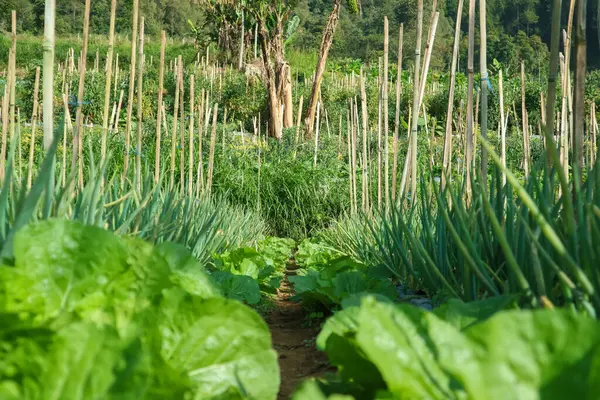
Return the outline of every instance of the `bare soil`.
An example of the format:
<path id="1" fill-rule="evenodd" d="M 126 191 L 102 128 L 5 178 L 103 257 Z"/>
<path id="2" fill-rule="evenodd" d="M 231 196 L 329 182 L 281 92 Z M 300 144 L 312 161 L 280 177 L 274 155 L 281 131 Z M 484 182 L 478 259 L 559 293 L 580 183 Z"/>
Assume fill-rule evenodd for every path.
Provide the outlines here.
<path id="1" fill-rule="evenodd" d="M 300 304 L 289 300 L 294 295 L 293 288 L 287 279 L 287 275 L 293 275 L 295 267 L 293 263 L 288 269 L 279 289 L 274 308 L 267 317 L 267 322 L 271 331 L 274 349 L 278 352 L 281 377 L 281 385 L 277 400 L 288 400 L 301 381 L 309 377 L 321 376 L 327 371 L 334 371 L 328 363 L 326 354 L 316 349 L 315 339 L 319 330 L 318 326 L 307 326 L 304 310 Z"/>

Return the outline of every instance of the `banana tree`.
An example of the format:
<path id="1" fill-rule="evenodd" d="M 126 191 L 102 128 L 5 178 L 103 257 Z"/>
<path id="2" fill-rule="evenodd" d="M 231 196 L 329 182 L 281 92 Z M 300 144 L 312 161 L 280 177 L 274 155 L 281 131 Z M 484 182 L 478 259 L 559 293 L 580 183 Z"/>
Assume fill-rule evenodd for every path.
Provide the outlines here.
<path id="1" fill-rule="evenodd" d="M 284 46 L 286 24 L 299 0 L 204 0 L 209 3 L 229 8 L 235 12 L 243 11 L 245 18 L 251 18 L 258 22 L 258 36 L 263 64 L 263 80 L 267 89 L 269 118 L 268 123 L 268 132 L 271 137 L 282 139 L 283 127 L 281 119 L 281 110 L 287 81 L 286 76 L 289 72 L 289 67 L 285 61 Z"/>
<path id="2" fill-rule="evenodd" d="M 359 0 L 334 0 L 333 8 L 326 25 L 323 31 L 318 60 L 316 68 L 312 91 L 305 121 L 307 137 L 311 139 L 314 128 L 315 117 L 322 79 L 324 74 L 329 51 L 332 45 L 333 39 L 339 20 L 340 10 L 344 1 L 346 3 L 351 13 L 356 14 L 359 12 Z"/>

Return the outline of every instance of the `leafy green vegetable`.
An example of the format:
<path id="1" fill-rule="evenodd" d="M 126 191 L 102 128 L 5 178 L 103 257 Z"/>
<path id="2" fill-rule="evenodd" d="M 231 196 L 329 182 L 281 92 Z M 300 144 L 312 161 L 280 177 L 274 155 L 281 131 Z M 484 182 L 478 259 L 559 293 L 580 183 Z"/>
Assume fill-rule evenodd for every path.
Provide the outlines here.
<path id="1" fill-rule="evenodd" d="M 338 367 L 338 376 L 346 384 L 337 393 L 352 394 L 359 398 L 496 399 L 559 399 L 568 398 L 595 399 L 600 390 L 600 324 L 595 320 L 567 311 L 538 310 L 534 311 L 524 310 L 501 311 L 492 315 L 493 310 L 509 307 L 514 299 L 503 297 L 469 304 L 453 303 L 442 308 L 437 314 L 449 317 L 451 322 L 444 321 L 434 313 L 411 306 L 376 302 L 373 298 L 366 297 L 360 307 L 350 307 L 338 312 L 328 320 L 317 340 L 317 346 L 328 353 L 332 363 Z M 375 372 L 384 378 L 378 382 Z"/>
<path id="2" fill-rule="evenodd" d="M 457 328 L 462 330 L 474 324 L 490 317 L 497 312 L 504 309 L 514 308 L 517 298 L 510 295 L 504 295 L 490 298 L 485 300 L 476 301 L 467 303 L 456 299 L 451 299 L 445 304 L 434 310 L 434 314 L 455 326 Z"/>
<path id="3" fill-rule="evenodd" d="M 196 396 L 200 398 L 212 398 L 223 394 L 232 387 L 238 387 L 248 395 L 240 397 L 269 399 L 276 397 L 279 386 L 277 355 L 271 347 L 271 341 L 268 327 L 257 314 L 238 302 L 222 299 L 201 300 L 180 291 L 169 294 L 161 305 L 159 315 L 159 329 L 163 337 L 162 355 L 172 367 L 185 370 L 195 387 Z"/>
<path id="4" fill-rule="evenodd" d="M 260 289 L 258 283 L 249 276 L 239 275 L 235 275 L 229 272 L 216 271 L 211 274 L 214 283 L 216 283 L 225 297 L 245 302 L 252 305 L 260 303 Z"/>
<path id="5" fill-rule="evenodd" d="M 265 257 L 253 248 L 242 247 L 235 250 L 214 256 L 214 264 L 217 272 L 228 272 L 234 275 L 250 277 L 260 285 L 260 289 L 270 293 L 275 293 L 276 289 L 279 288 L 283 273 L 284 264 L 277 270 L 273 260 Z M 231 278 L 227 284 L 230 290 L 234 287 L 243 284 L 250 290 L 250 284 L 245 280 L 238 280 Z M 258 301 L 248 304 L 256 304 Z M 252 297 L 254 298 L 254 292 Z"/>
<path id="6" fill-rule="evenodd" d="M 305 239 L 299 244 L 295 259 L 297 264 L 303 267 L 310 267 L 319 264 L 323 264 L 339 256 L 338 252 L 325 244 L 311 239 Z"/>
<path id="7" fill-rule="evenodd" d="M 279 238 L 275 237 L 268 237 L 259 243 L 258 244 L 258 250 L 263 257 L 264 258 L 274 265 L 277 270 L 283 270 L 292 255 L 292 251 L 295 245 L 294 239 Z"/>
<path id="8" fill-rule="evenodd" d="M 326 262 L 313 264 L 307 268 L 298 270 L 297 275 L 288 277 L 289 282 L 294 284 L 296 298 L 301 300 L 304 306 L 310 307 L 315 304 L 321 304 L 328 308 L 334 308 L 343 304 L 346 299 L 353 298 L 359 294 L 370 293 L 393 300 L 397 298 L 396 290 L 389 278 L 383 277 L 376 273 L 371 275 L 371 269 L 347 256 L 342 256 L 330 259 Z M 320 258 L 316 255 L 314 259 Z"/>
<path id="9" fill-rule="evenodd" d="M 165 243 L 156 248 L 138 238 L 120 238 L 100 229 L 66 221 L 50 220 L 23 228 L 14 238 L 14 266 L 0 266 L 0 398 L 32 400 L 135 399 L 191 398 L 202 399 L 275 399 L 279 388 L 279 375 L 277 359 L 267 327 L 256 312 L 236 301 L 223 298 L 216 281 L 183 247 Z M 254 300 L 259 301 L 258 284 L 250 277 L 226 272 L 221 287 L 226 286 L 224 292 L 247 299 L 248 294 L 235 287 L 234 283 L 253 284 Z"/>

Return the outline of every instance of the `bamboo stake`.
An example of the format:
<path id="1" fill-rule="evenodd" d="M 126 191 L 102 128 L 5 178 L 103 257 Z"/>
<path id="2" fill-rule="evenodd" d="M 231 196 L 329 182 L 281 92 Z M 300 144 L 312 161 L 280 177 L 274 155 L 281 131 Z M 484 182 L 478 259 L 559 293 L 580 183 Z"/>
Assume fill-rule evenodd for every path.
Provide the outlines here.
<path id="1" fill-rule="evenodd" d="M 598 130 L 598 126 L 596 114 L 596 106 L 595 102 L 592 102 L 591 107 L 591 142 L 590 163 L 593 168 L 596 162 L 597 140 Z"/>
<path id="2" fill-rule="evenodd" d="M 113 104 L 111 115 L 109 119 L 108 129 L 112 134 L 114 131 L 115 121 L 116 117 L 117 107 L 117 103 L 116 100 Z"/>
<path id="3" fill-rule="evenodd" d="M 201 94 L 201 103 L 199 109 L 198 134 L 199 147 L 198 152 L 197 182 L 196 183 L 196 197 L 199 197 L 201 190 L 204 190 L 204 177 L 203 154 L 203 132 L 205 112 L 204 109 L 204 104 L 205 98 L 204 93 L 204 89 L 202 89 Z"/>
<path id="4" fill-rule="evenodd" d="M 358 120 L 357 115 L 355 112 L 355 103 L 352 98 L 350 103 L 351 109 L 350 108 L 351 116 L 351 144 L 352 156 L 351 160 L 352 164 L 352 169 L 353 205 L 352 212 L 357 214 L 357 177 L 356 173 L 357 165 L 357 136 Z"/>
<path id="5" fill-rule="evenodd" d="M 9 90 L 9 110 L 10 114 L 9 117 L 10 139 L 12 140 L 15 134 L 16 100 L 16 39 L 17 23 L 16 12 L 14 9 L 11 14 L 12 27 L 11 32 L 11 48 L 10 52 L 11 56 L 10 60 L 11 66 L 10 70 L 11 72 Z M 21 150 L 19 145 L 19 151 Z"/>
<path id="6" fill-rule="evenodd" d="M 178 114 L 179 110 L 180 88 L 180 83 L 181 77 L 180 72 L 181 70 L 182 60 L 181 56 L 179 56 L 176 63 L 177 69 L 176 82 L 175 86 L 174 109 L 171 137 L 171 149 L 170 182 L 170 190 L 173 190 L 174 186 L 175 174 L 176 156 L 177 136 Z"/>
<path id="7" fill-rule="evenodd" d="M 53 98 L 54 68 L 55 27 L 55 0 L 46 0 L 45 5 L 44 23 L 43 60 L 44 65 L 43 72 L 43 137 L 44 149 L 47 150 L 50 146 L 53 140 L 53 121 L 54 117 Z M 63 149 L 66 153 L 66 148 Z"/>
<path id="8" fill-rule="evenodd" d="M 215 104 L 213 110 L 212 125 L 211 140 L 210 145 L 208 166 L 207 187 L 207 191 L 210 197 L 212 190 L 213 175 L 214 163 L 214 156 L 216 140 L 217 115 L 218 113 L 218 104 Z M 259 136 L 259 142 L 260 140 L 260 134 Z"/>
<path id="9" fill-rule="evenodd" d="M 488 120 L 488 91 L 489 79 L 487 69 L 487 27 L 486 0 L 479 0 L 480 8 L 480 55 L 481 95 L 481 135 L 484 140 L 487 140 Z M 481 169 L 482 183 L 486 188 L 488 169 L 488 155 L 485 146 L 482 146 L 481 153 Z"/>
<path id="10" fill-rule="evenodd" d="M 35 140 L 37 127 L 38 109 L 39 108 L 38 101 L 39 86 L 40 74 L 40 68 L 37 66 L 35 76 L 34 90 L 33 101 L 33 106 L 31 128 L 31 134 L 29 154 L 28 170 L 27 183 L 27 189 L 29 190 L 32 184 L 33 166 L 35 146 Z"/>
<path id="11" fill-rule="evenodd" d="M 67 153 L 67 131 L 68 127 L 71 128 L 71 118 L 68 105 L 68 97 L 64 92 L 63 94 L 64 117 L 66 122 L 63 125 L 63 147 L 62 156 L 61 171 L 60 171 L 62 187 L 65 188 L 66 186 L 66 175 Z"/>
<path id="12" fill-rule="evenodd" d="M 581 170 L 583 167 L 583 147 L 585 124 L 585 83 L 587 63 L 586 24 L 587 18 L 587 0 L 577 0 L 575 31 L 575 64 L 573 104 L 573 128 L 572 132 L 573 152 L 574 194 L 579 192 L 578 187 L 583 181 L 581 174 Z"/>
<path id="13" fill-rule="evenodd" d="M 83 134 L 82 130 L 83 120 L 82 106 L 83 102 L 87 53 L 88 47 L 88 40 L 90 12 L 90 0 L 86 0 L 85 3 L 84 19 L 83 36 L 83 43 L 80 60 L 79 71 L 78 96 L 77 99 L 76 122 L 75 132 L 73 140 L 72 169 L 73 172 L 78 165 L 78 183 L 81 188 L 83 184 L 82 146 L 83 142 L 82 138 Z"/>
<path id="14" fill-rule="evenodd" d="M 114 85 L 113 96 L 116 97 L 118 84 L 119 80 L 119 55 L 117 52 L 115 59 L 115 74 Z"/>
<path id="15" fill-rule="evenodd" d="M 161 43 L 159 65 L 158 104 L 157 110 L 156 131 L 155 158 L 155 183 L 158 183 L 160 178 L 160 163 L 161 141 L 161 118 L 164 118 L 164 113 L 162 112 L 163 104 L 164 80 L 164 69 L 166 38 L 166 34 L 164 30 L 161 33 Z"/>
<path id="16" fill-rule="evenodd" d="M 143 123 L 143 85 L 144 63 L 144 40 L 145 16 L 140 16 L 139 33 L 138 58 L 137 95 L 137 131 L 136 154 L 136 187 L 141 193 L 141 168 L 142 170 L 141 161 L 142 145 Z"/>
<path id="17" fill-rule="evenodd" d="M 401 22 L 399 33 L 399 46 L 397 64 L 398 68 L 397 72 L 396 93 L 396 104 L 395 127 L 393 137 L 393 156 L 392 179 L 392 184 L 391 193 L 392 201 L 395 201 L 396 197 L 397 175 L 398 153 L 398 144 L 400 124 L 400 108 L 402 92 L 402 73 L 403 51 L 403 30 L 404 24 Z M 361 70 L 361 81 L 362 79 L 362 68 Z M 364 153 L 363 155 L 364 159 L 366 158 Z M 362 94 L 362 86 L 361 87 L 361 96 Z M 362 80 L 361 85 L 363 85 Z"/>
<path id="18" fill-rule="evenodd" d="M 120 118 L 122 105 L 122 101 L 124 96 L 124 92 L 122 89 L 120 92 L 118 104 L 115 116 L 115 118 L 113 126 L 113 135 L 115 135 L 118 133 L 119 127 Z"/>
<path id="19" fill-rule="evenodd" d="M 129 81 L 127 113 L 125 133 L 125 145 L 124 154 L 123 175 L 123 179 L 126 179 L 129 167 L 129 161 L 130 143 L 132 127 L 131 122 L 133 110 L 134 98 L 134 91 L 136 67 L 137 45 L 138 23 L 139 0 L 133 0 L 132 19 L 131 49 L 130 62 Z"/>
<path id="20" fill-rule="evenodd" d="M 363 211 L 366 213 L 369 207 L 368 184 L 368 160 L 367 147 L 368 125 L 368 119 L 367 100 L 365 78 L 362 66 L 361 68 L 360 75 L 361 105 L 362 121 L 362 134 L 363 132 L 362 141 L 363 146 L 362 167 Z M 402 25 L 401 27 L 401 35 L 402 33 Z M 395 179 L 393 179 L 393 183 L 395 183 Z"/>
<path id="21" fill-rule="evenodd" d="M 382 167 L 383 159 L 382 129 L 383 117 L 383 108 L 382 103 L 383 91 L 382 68 L 382 60 L 380 56 L 379 60 L 378 81 L 378 124 L 377 139 L 378 147 L 377 145 L 378 153 L 378 179 L 377 183 L 378 191 L 377 190 L 378 196 L 377 198 L 378 202 L 378 210 L 381 211 L 383 202 L 383 172 Z"/>
<path id="22" fill-rule="evenodd" d="M 500 111 L 501 139 L 501 159 L 503 168 L 502 177 L 502 186 L 506 186 L 506 173 L 503 171 L 506 171 L 506 131 L 505 114 L 504 103 L 503 80 L 503 74 L 500 68 L 499 75 L 499 85 L 500 107 Z"/>
<path id="23" fill-rule="evenodd" d="M 388 210 L 390 201 L 389 176 L 389 107 L 388 103 L 389 93 L 388 83 L 389 67 L 389 24 L 387 16 L 384 19 L 384 70 L 382 80 L 382 91 L 383 113 L 383 121 L 385 145 L 384 151 L 385 157 L 384 162 L 385 174 L 384 187 L 385 193 L 384 197 L 385 201 L 385 209 Z"/>
<path id="24" fill-rule="evenodd" d="M 189 145 L 189 156 L 188 179 L 188 193 L 189 197 L 192 197 L 194 192 L 193 188 L 194 162 L 194 132 L 195 98 L 195 77 L 192 73 L 190 76 L 190 110 Z"/>
<path id="25" fill-rule="evenodd" d="M 10 101 L 10 95 L 12 88 L 13 49 L 12 45 L 9 54 L 7 76 L 7 81 L 3 98 L 2 121 L 2 144 L 0 158 L 0 180 L 4 181 L 5 171 L 6 151 L 8 140 L 9 120 L 11 120 L 13 114 L 9 111 L 11 102 Z M 13 11 L 12 15 L 13 19 L 13 24 L 16 31 L 16 13 Z"/>
<path id="26" fill-rule="evenodd" d="M 454 96 L 456 80 L 456 71 L 457 67 L 460 41 L 461 31 L 461 23 L 463 8 L 463 0 L 459 0 L 457 11 L 457 17 L 456 21 L 453 51 L 450 75 L 449 97 L 446 117 L 445 138 L 444 142 L 443 161 L 441 181 L 441 189 L 444 190 L 446 185 L 446 179 L 451 178 L 451 173 L 452 155 L 453 151 L 452 146 L 453 133 L 452 126 L 454 102 Z"/>
<path id="27" fill-rule="evenodd" d="M 546 106 L 546 102 L 545 97 L 543 92 L 540 92 L 540 108 L 541 122 L 542 130 L 540 134 L 541 134 L 544 140 L 544 146 L 546 146 L 546 140 L 543 129 L 545 129 L 546 123 L 547 125 Z"/>
<path id="28" fill-rule="evenodd" d="M 552 9 L 552 23 L 550 51 L 551 49 L 548 79 L 548 90 L 546 108 L 547 122 L 545 129 L 547 160 L 548 166 L 552 166 L 554 158 L 557 154 L 554 144 L 554 112 L 556 97 L 556 85 L 559 63 L 560 20 L 562 0 L 553 0 Z"/>
<path id="29" fill-rule="evenodd" d="M 437 27 L 439 19 L 439 13 L 435 13 L 432 19 L 432 23 L 425 51 L 425 55 L 420 83 L 419 96 L 419 108 L 423 102 L 424 97 L 424 93 L 427 81 L 428 72 L 434 44 Z"/>
<path id="30" fill-rule="evenodd" d="M 16 108 L 17 115 L 16 128 L 17 139 L 18 157 L 18 164 L 16 169 L 18 181 L 23 181 L 22 174 L 22 144 L 21 125 L 20 108 Z"/>
<path id="31" fill-rule="evenodd" d="M 318 150 L 319 137 L 320 127 L 320 115 L 321 105 L 320 100 L 317 104 L 317 110 L 316 127 L 315 140 L 314 149 L 315 147 L 314 155 L 314 159 L 313 168 L 316 168 L 317 164 Z"/>
<path id="32" fill-rule="evenodd" d="M 563 93 L 562 100 L 561 119 L 560 142 L 560 158 L 563 172 L 567 182 L 569 181 L 568 154 L 568 146 L 569 148 L 568 139 L 569 135 L 568 122 L 568 115 L 567 110 L 568 104 L 567 95 L 568 85 L 567 81 L 569 80 L 564 57 L 561 57 L 561 69 Z"/>
<path id="33" fill-rule="evenodd" d="M 261 158 L 261 144 L 260 121 L 260 113 L 259 116 L 259 120 L 258 125 L 255 118 L 254 121 L 254 130 L 257 137 L 258 143 L 258 159 L 257 188 L 257 210 L 261 211 L 260 210 L 261 206 L 260 198 L 261 188 L 261 165 L 262 167 Z M 267 124 L 267 128 L 266 132 L 268 133 L 268 122 Z"/>
<path id="34" fill-rule="evenodd" d="M 110 95 L 112 72 L 112 65 L 114 46 L 114 36 L 116 12 L 116 0 L 111 0 L 110 24 L 109 31 L 109 37 L 108 52 L 106 64 L 106 73 L 105 88 L 104 105 L 103 120 L 101 146 L 101 157 L 100 164 L 103 165 L 106 157 L 107 136 L 110 99 Z M 96 52 L 96 58 L 98 58 L 98 52 Z"/>
<path id="35" fill-rule="evenodd" d="M 351 135 L 352 137 L 351 130 L 351 123 L 352 125 L 351 118 L 351 110 L 348 110 L 347 115 L 347 145 L 348 167 L 348 177 L 349 187 L 350 209 L 351 214 L 355 208 L 354 204 L 353 185 L 352 160 L 352 155 Z M 317 115 L 320 109 L 317 108 Z"/>
<path id="36" fill-rule="evenodd" d="M 9 79 L 7 79 L 7 84 L 4 89 L 4 94 L 2 100 L 2 139 L 0 155 L 0 182 L 3 182 L 5 173 L 5 167 L 6 153 L 7 143 L 8 123 L 9 117 L 8 113 L 9 107 L 9 91 L 8 87 Z M 10 73 L 7 73 L 7 76 L 10 76 Z M 10 68 L 10 61 L 9 63 L 9 70 Z"/>
<path id="37" fill-rule="evenodd" d="M 522 111 L 522 128 L 524 148 L 524 154 L 523 163 L 525 176 L 528 177 L 530 168 L 530 148 L 528 127 L 527 118 L 527 114 L 525 94 L 525 70 L 524 63 L 522 60 L 521 65 L 521 89 Z"/>
<path id="38" fill-rule="evenodd" d="M 298 111 L 297 116 L 296 128 L 295 139 L 294 144 L 295 142 L 295 146 L 293 154 L 293 159 L 296 159 L 297 151 L 297 146 L 298 146 L 301 127 L 301 120 L 303 108 L 303 95 L 300 96 Z"/>
<path id="39" fill-rule="evenodd" d="M 474 66 L 473 62 L 474 54 L 474 40 L 475 18 L 475 0 L 469 0 L 469 20 L 468 43 L 468 83 L 467 116 L 467 139 L 465 157 L 466 181 L 466 188 L 467 204 L 470 204 L 472 193 L 471 170 L 472 166 L 473 150 L 473 99 L 474 77 Z"/>
<path id="40" fill-rule="evenodd" d="M 183 61 L 180 65 L 181 68 L 179 72 L 181 77 L 180 80 L 180 120 L 179 124 L 181 128 L 181 133 L 179 137 L 180 141 L 179 161 L 180 169 L 180 193 L 182 197 L 185 192 L 185 148 L 186 129 L 185 124 L 185 95 L 184 76 L 184 72 Z"/>
<path id="41" fill-rule="evenodd" d="M 417 36 L 415 52 L 414 81 L 413 85 L 414 87 L 412 113 L 413 111 L 412 121 L 409 154 L 410 152 L 411 172 L 411 198 L 413 203 L 416 203 L 417 172 L 417 159 L 418 157 L 417 150 L 418 120 L 420 107 L 419 104 L 420 102 L 418 90 L 420 86 L 420 76 L 421 50 L 423 23 L 423 0 L 418 0 L 417 23 Z M 401 187 L 401 192 L 404 193 L 405 178 L 403 181 Z"/>

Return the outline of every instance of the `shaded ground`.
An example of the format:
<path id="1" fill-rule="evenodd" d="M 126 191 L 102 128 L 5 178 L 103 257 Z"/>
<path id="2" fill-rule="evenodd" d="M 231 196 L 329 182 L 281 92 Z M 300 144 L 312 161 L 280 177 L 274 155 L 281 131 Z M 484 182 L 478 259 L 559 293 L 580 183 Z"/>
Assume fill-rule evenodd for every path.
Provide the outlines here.
<path id="1" fill-rule="evenodd" d="M 308 377 L 320 376 L 325 372 L 332 369 L 328 364 L 326 355 L 316 349 L 315 340 L 319 330 L 318 326 L 309 327 L 305 325 L 305 314 L 301 304 L 293 302 L 289 299 L 294 295 L 293 290 L 287 279 L 287 275 L 293 275 L 295 266 L 291 265 L 286 272 L 286 278 L 282 280 L 274 308 L 267 317 L 267 322 L 271 331 L 274 349 L 278 352 L 281 375 L 281 387 L 277 400 L 288 400 L 296 387 L 302 380 Z"/>

